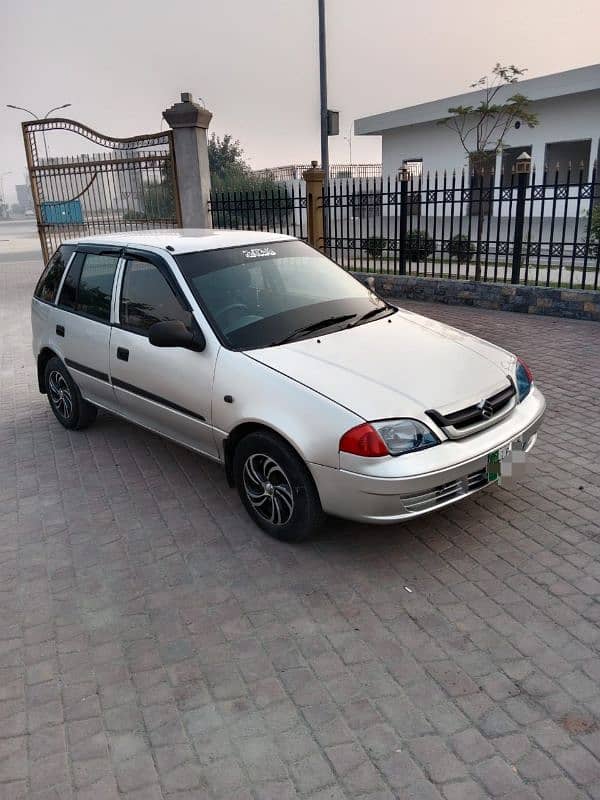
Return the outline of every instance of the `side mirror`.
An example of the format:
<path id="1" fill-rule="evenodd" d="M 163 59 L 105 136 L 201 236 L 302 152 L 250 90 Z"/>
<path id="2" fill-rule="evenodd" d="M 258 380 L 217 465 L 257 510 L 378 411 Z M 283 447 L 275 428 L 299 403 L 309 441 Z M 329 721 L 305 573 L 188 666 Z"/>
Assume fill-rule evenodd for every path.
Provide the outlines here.
<path id="1" fill-rule="evenodd" d="M 206 346 L 206 341 L 204 336 L 199 328 L 192 332 L 180 321 L 166 321 L 153 324 L 149 330 L 149 340 L 152 345 L 163 348 L 179 347 L 199 352 L 204 350 Z"/>

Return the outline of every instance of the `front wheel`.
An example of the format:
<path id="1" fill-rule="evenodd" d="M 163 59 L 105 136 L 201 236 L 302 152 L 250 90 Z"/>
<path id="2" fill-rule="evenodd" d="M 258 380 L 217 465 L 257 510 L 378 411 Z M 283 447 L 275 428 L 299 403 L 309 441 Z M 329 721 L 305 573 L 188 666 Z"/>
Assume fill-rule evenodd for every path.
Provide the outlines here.
<path id="1" fill-rule="evenodd" d="M 236 447 L 233 466 L 235 481 L 241 500 L 252 519 L 271 536 L 284 541 L 299 542 L 309 538 L 323 520 L 323 514 L 317 490 L 308 469 L 289 445 L 273 434 L 261 431 L 247 435 Z"/>

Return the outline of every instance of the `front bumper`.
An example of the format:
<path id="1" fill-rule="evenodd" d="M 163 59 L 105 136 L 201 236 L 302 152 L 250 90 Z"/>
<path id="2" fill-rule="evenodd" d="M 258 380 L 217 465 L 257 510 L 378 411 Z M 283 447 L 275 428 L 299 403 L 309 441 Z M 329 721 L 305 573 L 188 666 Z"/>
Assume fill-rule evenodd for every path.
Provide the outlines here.
<path id="1" fill-rule="evenodd" d="M 541 392 L 534 386 L 526 399 L 504 420 L 480 433 L 461 440 L 449 441 L 424 451 L 395 458 L 368 459 L 345 455 L 339 470 L 312 463 L 308 465 L 315 480 L 323 508 L 328 513 L 348 519 L 372 523 L 387 524 L 415 517 L 458 501 L 489 485 L 487 473 L 488 455 L 509 446 L 529 452 L 534 445 L 545 410 L 545 401 Z"/>

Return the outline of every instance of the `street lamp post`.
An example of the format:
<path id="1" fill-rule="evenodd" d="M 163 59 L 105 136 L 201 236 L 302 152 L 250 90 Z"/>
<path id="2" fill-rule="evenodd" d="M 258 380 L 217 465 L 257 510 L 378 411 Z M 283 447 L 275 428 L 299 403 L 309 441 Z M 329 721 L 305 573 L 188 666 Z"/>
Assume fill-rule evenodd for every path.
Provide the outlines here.
<path id="1" fill-rule="evenodd" d="M 318 0 L 319 40 L 319 63 L 320 85 L 320 118 L 321 140 L 321 167 L 325 172 L 325 181 L 327 185 L 329 175 L 328 126 L 327 99 L 327 78 L 326 55 L 326 30 L 325 7 L 325 0 Z"/>
<path id="2" fill-rule="evenodd" d="M 349 146 L 349 163 L 352 168 L 352 141 L 353 123 L 351 123 L 347 137 L 343 137 L 348 142 Z"/>
<path id="3" fill-rule="evenodd" d="M 62 105 L 55 107 L 51 109 L 42 117 L 41 117 L 28 109 L 11 104 L 7 104 L 7 107 L 12 109 L 24 111 L 24 112 L 29 114 L 37 120 L 44 119 L 48 118 L 49 115 L 55 111 L 63 109 L 71 106 L 71 103 L 67 103 Z M 46 159 L 48 162 L 48 152 L 46 139 L 44 131 L 42 134 L 43 138 Z"/>

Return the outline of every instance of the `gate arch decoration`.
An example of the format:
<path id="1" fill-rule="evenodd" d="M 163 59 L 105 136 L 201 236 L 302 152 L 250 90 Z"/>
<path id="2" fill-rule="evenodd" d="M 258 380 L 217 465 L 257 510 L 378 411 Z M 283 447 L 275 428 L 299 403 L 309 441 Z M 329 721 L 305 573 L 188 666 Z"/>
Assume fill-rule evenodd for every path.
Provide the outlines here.
<path id="1" fill-rule="evenodd" d="M 73 120 L 62 117 L 22 122 L 22 127 L 29 175 L 42 251 L 45 263 L 61 241 L 75 237 L 128 230 L 173 228 L 182 226 L 176 174 L 172 130 L 126 138 L 109 137 Z M 78 138 L 71 142 L 70 152 L 77 152 L 78 143 L 84 139 L 98 146 L 98 152 L 56 157 L 46 155 L 46 133 L 55 131 L 63 131 Z M 40 138 L 44 144 L 44 155 L 40 155 Z"/>

